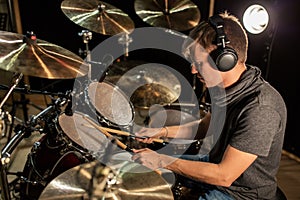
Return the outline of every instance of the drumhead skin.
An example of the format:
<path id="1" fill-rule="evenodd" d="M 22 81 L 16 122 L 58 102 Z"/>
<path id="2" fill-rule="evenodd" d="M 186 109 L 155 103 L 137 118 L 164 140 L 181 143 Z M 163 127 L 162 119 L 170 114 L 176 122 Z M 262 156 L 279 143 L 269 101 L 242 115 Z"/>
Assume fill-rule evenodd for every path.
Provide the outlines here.
<path id="1" fill-rule="evenodd" d="M 111 84 L 107 82 L 92 82 L 88 87 L 88 94 L 89 100 L 93 105 L 97 111 L 101 116 L 103 118 L 114 125 L 127 126 L 131 124 L 134 118 L 134 112 L 133 105 L 127 97 L 118 87 Z"/>
<path id="2" fill-rule="evenodd" d="M 104 149 L 109 141 L 104 134 L 92 126 L 89 122 L 84 119 L 84 115 L 83 114 L 78 112 L 74 112 L 72 116 L 69 116 L 65 114 L 61 114 L 58 119 L 58 129 L 61 129 L 63 132 L 65 134 L 74 142 L 83 148 L 88 150 L 92 152 L 97 152 L 102 149 Z"/>

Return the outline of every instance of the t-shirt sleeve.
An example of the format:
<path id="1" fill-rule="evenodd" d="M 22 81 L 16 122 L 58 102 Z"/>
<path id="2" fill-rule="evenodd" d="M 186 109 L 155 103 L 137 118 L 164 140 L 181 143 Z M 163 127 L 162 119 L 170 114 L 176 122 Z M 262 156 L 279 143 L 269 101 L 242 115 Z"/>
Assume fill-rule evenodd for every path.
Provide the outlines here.
<path id="1" fill-rule="evenodd" d="M 245 152 L 253 154 L 260 156 L 267 156 L 271 147 L 272 142 L 275 135 L 280 128 L 280 117 L 278 113 L 273 109 L 267 106 L 260 106 L 250 109 L 244 111 L 238 119 L 236 125 L 235 130 L 232 136 L 231 140 L 230 145 L 239 150 Z"/>

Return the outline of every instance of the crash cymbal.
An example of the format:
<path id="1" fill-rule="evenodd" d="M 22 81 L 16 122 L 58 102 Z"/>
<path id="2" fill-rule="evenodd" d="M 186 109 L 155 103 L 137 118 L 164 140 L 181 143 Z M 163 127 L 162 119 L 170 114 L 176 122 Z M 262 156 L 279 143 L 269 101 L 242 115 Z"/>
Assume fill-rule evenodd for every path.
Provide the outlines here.
<path id="1" fill-rule="evenodd" d="M 61 8 L 63 12 L 70 20 L 83 27 L 92 31 L 106 35 L 112 35 L 117 34 L 122 32 L 129 33 L 134 29 L 134 23 L 128 15 L 121 10 L 107 3 L 101 1 L 95 0 L 64 0 L 61 4 Z"/>
<path id="2" fill-rule="evenodd" d="M 177 100 L 178 96 L 175 92 L 164 86 L 160 84 L 153 83 L 149 83 L 142 86 L 137 89 L 130 98 L 131 102 L 137 107 L 142 108 L 148 108 L 152 105 L 158 104 L 163 105 L 168 103 L 169 102 L 173 102 Z"/>
<path id="3" fill-rule="evenodd" d="M 32 33 L 25 35 L 2 31 L 0 31 L 0 69 L 8 71 L 22 73 L 25 75 L 51 79 L 69 79 L 78 77 L 87 74 L 88 66 L 84 64 L 83 60 L 79 56 L 57 45 L 41 40 L 37 39 L 35 35 Z"/>
<path id="4" fill-rule="evenodd" d="M 148 108 L 152 105 L 157 104 L 167 104 L 172 103 L 177 100 L 181 92 L 181 84 L 177 77 L 170 68 L 164 65 L 156 63 L 146 63 L 142 61 L 127 61 L 123 62 L 117 63 L 109 67 L 108 74 L 105 79 L 111 82 L 119 87 L 123 92 L 129 96 L 131 101 L 135 107 L 144 108 Z"/>
<path id="5" fill-rule="evenodd" d="M 113 161 L 119 163 L 113 166 L 105 166 L 95 161 L 83 164 L 72 168 L 64 172 L 51 181 L 45 188 L 41 194 L 38 200 L 46 200 L 63 199 L 67 200 L 98 199 L 113 199 L 132 200 L 136 199 L 149 200 L 165 199 L 170 200 L 174 199 L 169 185 L 159 174 L 139 164 L 128 161 Z"/>
<path id="6" fill-rule="evenodd" d="M 194 3 L 189 0 L 135 0 L 134 6 L 137 15 L 145 22 L 153 26 L 159 27 L 163 27 L 179 31 L 183 31 L 188 30 L 194 27 L 199 23 L 200 19 L 200 12 L 198 8 Z"/>

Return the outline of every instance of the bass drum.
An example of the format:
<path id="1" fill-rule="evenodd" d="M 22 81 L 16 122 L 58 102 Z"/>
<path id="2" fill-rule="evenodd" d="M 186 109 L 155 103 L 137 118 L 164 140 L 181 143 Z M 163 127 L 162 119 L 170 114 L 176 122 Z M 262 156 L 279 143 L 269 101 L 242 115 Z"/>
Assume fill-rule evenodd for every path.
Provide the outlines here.
<path id="1" fill-rule="evenodd" d="M 20 195 L 22 200 L 36 200 L 49 182 L 63 172 L 75 166 L 95 160 L 98 153 L 104 150 L 108 140 L 103 134 L 92 127 L 83 119 L 83 115 L 80 113 L 73 113 L 72 117 L 64 114 L 61 114 L 56 121 L 48 126 L 50 132 L 43 136 L 39 141 L 35 142 L 29 154 L 23 170 Z"/>

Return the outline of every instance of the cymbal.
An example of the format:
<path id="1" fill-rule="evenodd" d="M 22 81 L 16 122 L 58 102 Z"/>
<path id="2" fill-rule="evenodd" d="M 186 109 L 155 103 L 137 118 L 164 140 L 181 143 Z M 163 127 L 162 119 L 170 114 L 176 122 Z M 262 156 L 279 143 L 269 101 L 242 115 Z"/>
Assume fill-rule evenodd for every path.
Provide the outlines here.
<path id="1" fill-rule="evenodd" d="M 142 108 L 148 108 L 152 105 L 158 104 L 162 105 L 171 102 L 169 103 L 176 101 L 178 97 L 178 95 L 173 91 L 163 85 L 154 83 L 150 83 L 142 86 L 137 89 L 130 98 L 131 102 L 137 107 Z"/>
<path id="2" fill-rule="evenodd" d="M 198 8 L 194 3 L 189 0 L 170 0 L 172 1 L 166 0 L 135 0 L 134 6 L 136 14 L 145 22 L 153 26 L 163 27 L 179 31 L 183 31 L 188 30 L 194 27 L 199 23 L 200 19 L 200 12 Z"/>
<path id="3" fill-rule="evenodd" d="M 14 33 L 10 32 L 0 31 L 0 69 L 13 72 L 21 73 L 25 75 L 51 79 L 69 79 L 79 77 L 87 74 L 88 66 L 84 64 L 83 60 L 75 54 L 57 45 L 48 42 L 43 40 L 37 39 L 33 33 L 29 36 Z"/>
<path id="4" fill-rule="evenodd" d="M 148 109 L 151 105 L 158 104 L 167 104 L 172 103 L 177 100 L 181 92 L 181 84 L 176 75 L 168 68 L 164 65 L 156 63 L 146 63 L 142 61 L 129 61 L 117 63 L 114 64 L 109 67 L 108 74 L 105 79 L 110 82 L 118 86 L 123 92 L 129 96 L 131 101 L 135 107 L 144 108 Z"/>
<path id="5" fill-rule="evenodd" d="M 61 8 L 64 14 L 72 21 L 79 25 L 92 31 L 106 35 L 112 35 L 117 34 L 122 32 L 129 33 L 134 29 L 134 23 L 129 16 L 120 9 L 116 8 L 116 7 L 105 2 L 100 1 L 96 0 L 64 0 L 61 4 Z"/>
<path id="6" fill-rule="evenodd" d="M 159 174 L 139 164 L 129 161 L 123 161 L 114 161 L 117 163 L 112 166 L 105 166 L 96 161 L 79 165 L 64 172 L 55 178 L 48 184 L 40 195 L 39 200 L 46 200 L 63 199 L 67 200 L 96 199 L 113 199 L 132 200 L 137 199 L 150 200 L 165 199 L 170 200 L 174 199 L 169 185 Z"/>

